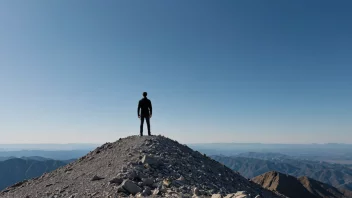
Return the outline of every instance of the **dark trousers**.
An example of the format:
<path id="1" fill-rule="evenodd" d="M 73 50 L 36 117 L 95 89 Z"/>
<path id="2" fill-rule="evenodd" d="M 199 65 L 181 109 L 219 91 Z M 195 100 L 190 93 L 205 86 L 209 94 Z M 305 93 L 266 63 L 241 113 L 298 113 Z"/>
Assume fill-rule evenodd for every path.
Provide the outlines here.
<path id="1" fill-rule="evenodd" d="M 143 131 L 144 119 L 146 120 L 148 131 L 148 135 L 151 135 L 150 128 L 150 117 L 149 115 L 145 116 L 142 115 L 140 121 L 141 119 L 140 128 L 140 133 L 141 137 L 143 135 Z"/>

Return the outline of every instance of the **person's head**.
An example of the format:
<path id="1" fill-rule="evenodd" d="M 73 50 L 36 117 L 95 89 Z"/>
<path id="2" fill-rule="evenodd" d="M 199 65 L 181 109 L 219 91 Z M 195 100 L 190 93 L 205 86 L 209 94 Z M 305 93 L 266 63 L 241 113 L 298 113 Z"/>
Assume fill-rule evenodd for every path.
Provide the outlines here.
<path id="1" fill-rule="evenodd" d="M 147 92 L 143 92 L 143 97 L 147 97 Z"/>

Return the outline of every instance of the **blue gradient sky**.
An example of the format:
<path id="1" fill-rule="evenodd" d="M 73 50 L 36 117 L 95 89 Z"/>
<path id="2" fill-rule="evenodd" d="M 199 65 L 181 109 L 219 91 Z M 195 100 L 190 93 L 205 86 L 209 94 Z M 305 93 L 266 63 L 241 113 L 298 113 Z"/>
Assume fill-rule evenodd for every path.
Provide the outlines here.
<path id="1" fill-rule="evenodd" d="M 137 117 L 137 103 L 143 91 L 148 91 L 154 107 L 154 115 L 152 119 L 152 133 L 165 135 L 185 143 L 210 142 L 312 143 L 336 142 L 352 144 L 352 18 L 352 1 L 220 1 L 61 1 L 15 1 L 0 1 L 0 143 L 66 143 L 83 142 L 100 143 L 114 141 L 120 137 L 139 133 L 139 121 Z"/>

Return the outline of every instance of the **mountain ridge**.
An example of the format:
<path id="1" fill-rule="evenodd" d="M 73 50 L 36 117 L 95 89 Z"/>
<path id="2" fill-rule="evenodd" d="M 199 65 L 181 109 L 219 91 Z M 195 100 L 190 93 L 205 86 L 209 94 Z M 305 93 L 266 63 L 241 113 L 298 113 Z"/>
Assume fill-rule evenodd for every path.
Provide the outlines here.
<path id="1" fill-rule="evenodd" d="M 16 183 L 21 181 L 25 179 L 30 179 L 34 177 L 37 177 L 41 175 L 46 172 L 49 172 L 58 168 L 59 167 L 66 165 L 66 163 L 56 160 L 47 160 L 41 161 L 30 159 L 12 158 L 4 161 L 0 161 L 0 190 L 1 190 L 8 186 Z"/>
<path id="2" fill-rule="evenodd" d="M 305 160 L 288 158 L 288 156 L 282 155 L 276 155 L 279 156 L 272 159 L 269 159 L 264 156 L 260 158 L 256 155 L 249 154 L 252 158 L 232 156 L 233 157 L 225 156 L 210 156 L 214 159 L 222 163 L 230 168 L 235 171 L 237 171 L 247 178 L 252 178 L 270 171 L 275 171 L 280 172 L 298 177 L 303 176 L 307 176 L 315 180 L 328 184 L 337 188 L 344 188 L 348 190 L 352 190 L 352 169 L 344 165 L 335 164 L 331 164 L 326 162 L 322 162 Z M 253 155 L 258 157 L 259 158 L 253 158 Z M 242 154 L 241 156 L 246 156 Z"/>
<path id="3" fill-rule="evenodd" d="M 338 189 L 327 184 L 320 182 L 308 177 L 304 176 L 297 178 L 293 176 L 275 171 L 272 171 L 265 173 L 254 178 L 251 180 L 269 190 L 276 191 L 282 194 L 291 198 L 347 198 L 352 197 L 352 191 L 342 189 Z"/>

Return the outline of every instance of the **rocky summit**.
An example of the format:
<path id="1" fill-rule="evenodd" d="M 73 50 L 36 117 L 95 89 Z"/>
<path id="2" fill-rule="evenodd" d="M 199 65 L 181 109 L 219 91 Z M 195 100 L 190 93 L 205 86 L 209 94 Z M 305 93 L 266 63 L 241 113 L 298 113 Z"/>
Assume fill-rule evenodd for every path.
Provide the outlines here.
<path id="1" fill-rule="evenodd" d="M 168 138 L 161 136 L 131 136 L 119 140 L 113 143 L 107 143 L 97 148 L 86 155 L 67 165 L 45 174 L 40 177 L 18 183 L 6 189 L 0 193 L 0 197 L 13 198 L 47 198 L 66 197 L 70 198 L 93 197 L 115 198 L 118 197 L 204 197 L 219 198 L 223 197 L 230 198 L 266 198 L 285 197 L 265 189 L 259 185 L 242 177 L 239 173 L 233 171 L 225 166 L 198 152 L 193 150 L 188 147 Z"/>

